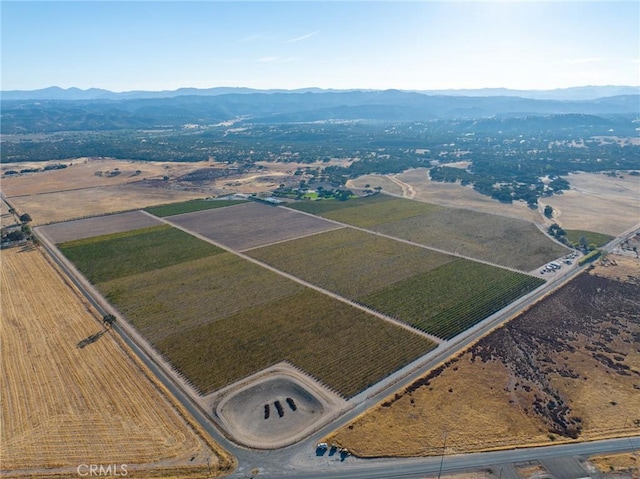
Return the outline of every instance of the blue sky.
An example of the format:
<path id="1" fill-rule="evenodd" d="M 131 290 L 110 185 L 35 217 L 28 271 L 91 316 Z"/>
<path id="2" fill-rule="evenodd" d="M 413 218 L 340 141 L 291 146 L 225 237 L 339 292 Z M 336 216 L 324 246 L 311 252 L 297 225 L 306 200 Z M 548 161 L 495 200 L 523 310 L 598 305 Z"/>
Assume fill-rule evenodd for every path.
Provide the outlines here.
<path id="1" fill-rule="evenodd" d="M 169 90 L 186 87 L 244 86 L 254 88 L 298 88 L 447 89 L 501 87 L 520 89 L 548 89 L 587 85 L 640 85 L 640 2 L 630 1 L 447 1 L 386 2 L 382 1 L 288 1 L 284 2 L 212 1 L 179 2 L 161 1 L 120 2 L 110 1 L 1 1 L 2 90 L 35 89 L 51 86 L 108 89 L 116 91 L 143 90 Z"/>

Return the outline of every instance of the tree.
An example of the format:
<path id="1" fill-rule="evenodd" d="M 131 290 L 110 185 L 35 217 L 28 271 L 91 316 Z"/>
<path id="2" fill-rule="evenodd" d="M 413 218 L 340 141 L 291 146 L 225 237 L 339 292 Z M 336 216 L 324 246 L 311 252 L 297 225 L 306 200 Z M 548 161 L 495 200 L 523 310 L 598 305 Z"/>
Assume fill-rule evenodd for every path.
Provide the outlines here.
<path id="1" fill-rule="evenodd" d="M 579 242 L 580 247 L 585 250 L 588 249 L 588 241 L 586 237 L 584 235 L 580 237 Z"/>
<path id="2" fill-rule="evenodd" d="M 27 213 L 25 213 L 19 216 L 19 221 L 20 219 L 21 223 L 26 223 L 32 221 L 32 220 L 31 216 Z"/>
<path id="3" fill-rule="evenodd" d="M 111 327 L 116 320 L 116 318 L 114 315 L 110 314 L 107 314 L 103 316 L 103 324 L 108 327 Z"/>
<path id="4" fill-rule="evenodd" d="M 544 209 L 544 214 L 547 218 L 551 219 L 553 216 L 553 209 L 550 205 L 546 205 Z"/>
<path id="5" fill-rule="evenodd" d="M 6 235 L 6 238 L 10 241 L 20 241 L 25 239 L 25 235 L 23 231 L 19 230 L 15 230 L 10 232 Z"/>

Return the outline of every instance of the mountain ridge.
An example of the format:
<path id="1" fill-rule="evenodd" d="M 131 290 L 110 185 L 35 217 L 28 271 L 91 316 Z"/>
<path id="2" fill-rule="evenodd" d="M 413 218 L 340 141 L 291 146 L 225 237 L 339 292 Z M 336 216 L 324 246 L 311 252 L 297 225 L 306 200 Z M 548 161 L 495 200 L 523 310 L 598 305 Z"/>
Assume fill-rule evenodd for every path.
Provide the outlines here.
<path id="1" fill-rule="evenodd" d="M 5 100 L 114 100 L 141 99 L 155 99 L 172 98 L 184 96 L 217 96 L 231 94 L 279 93 L 284 94 L 376 92 L 396 91 L 408 93 L 416 93 L 429 96 L 478 97 L 514 97 L 531 99 L 569 101 L 592 100 L 617 96 L 640 94 L 640 87 L 619 85 L 608 85 L 606 86 L 583 86 L 545 90 L 520 90 L 504 88 L 414 90 L 373 89 L 325 89 L 314 87 L 295 89 L 257 89 L 242 87 L 224 87 L 198 88 L 186 87 L 173 90 L 150 91 L 144 90 L 137 90 L 118 92 L 97 88 L 81 89 L 76 87 L 66 88 L 55 86 L 34 90 L 6 90 L 0 91 L 0 99 Z"/>

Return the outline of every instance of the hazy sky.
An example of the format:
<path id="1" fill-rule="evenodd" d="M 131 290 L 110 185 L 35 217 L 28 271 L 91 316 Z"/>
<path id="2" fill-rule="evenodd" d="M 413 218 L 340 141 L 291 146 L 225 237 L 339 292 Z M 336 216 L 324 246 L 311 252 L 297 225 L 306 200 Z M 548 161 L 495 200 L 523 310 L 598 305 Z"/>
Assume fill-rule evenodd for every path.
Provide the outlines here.
<path id="1" fill-rule="evenodd" d="M 182 87 L 242 86 L 256 88 L 365 88 L 430 89 L 503 87 L 519 89 L 544 89 L 588 85 L 640 85 L 640 2 L 630 1 L 439 1 L 387 2 L 379 1 L 325 2 L 297 1 L 276 2 L 214 1 L 176 2 L 162 1 L 54 1 L 42 2 L 1 0 L 2 90 L 45 88 L 50 86 L 111 89 L 115 91 L 176 89 Z"/>

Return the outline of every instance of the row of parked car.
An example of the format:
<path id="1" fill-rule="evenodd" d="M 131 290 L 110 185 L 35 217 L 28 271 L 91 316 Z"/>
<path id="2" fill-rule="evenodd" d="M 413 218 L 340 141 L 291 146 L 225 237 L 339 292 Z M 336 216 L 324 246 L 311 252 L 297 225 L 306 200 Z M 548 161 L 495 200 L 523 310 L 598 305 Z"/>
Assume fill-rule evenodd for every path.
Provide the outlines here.
<path id="1" fill-rule="evenodd" d="M 579 253 L 575 251 L 565 256 L 561 262 L 553 261 L 547 264 L 540 270 L 540 274 L 542 274 L 554 272 L 562 268 L 562 263 L 568 265 L 572 265 L 574 259 L 578 257 Z"/>

